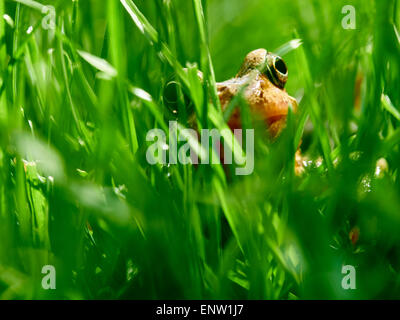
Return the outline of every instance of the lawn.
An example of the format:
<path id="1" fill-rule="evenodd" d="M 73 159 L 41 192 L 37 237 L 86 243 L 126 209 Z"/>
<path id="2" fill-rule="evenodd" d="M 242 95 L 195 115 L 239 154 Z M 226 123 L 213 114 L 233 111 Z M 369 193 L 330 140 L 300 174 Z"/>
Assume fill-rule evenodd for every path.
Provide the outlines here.
<path id="1" fill-rule="evenodd" d="M 400 299 L 400 2 L 396 0 L 245 0 L 0 0 L 0 299 Z M 146 156 L 150 143 L 146 138 L 149 131 L 156 128 L 167 130 L 170 121 L 178 121 L 180 130 L 196 125 L 198 129 L 226 129 L 227 116 L 221 109 L 215 83 L 234 77 L 247 53 L 258 48 L 263 48 L 281 55 L 290 70 L 286 89 L 299 103 L 297 113 L 289 112 L 286 127 L 278 138 L 272 141 L 262 134 L 243 99 L 237 99 L 245 128 L 255 128 L 255 161 L 253 174 L 240 176 L 234 174 L 235 165 L 209 164 L 150 164 Z M 302 175 L 294 174 L 294 158 L 299 144 L 306 165 Z M 355 288 L 346 288 L 346 266 L 353 268 Z M 54 288 L 47 288 L 46 265 L 56 273 Z M 342 11 L 347 4 L 354 9 L 354 28 L 346 28 L 350 11 Z M 203 82 L 196 76 L 199 69 L 203 74 Z"/>

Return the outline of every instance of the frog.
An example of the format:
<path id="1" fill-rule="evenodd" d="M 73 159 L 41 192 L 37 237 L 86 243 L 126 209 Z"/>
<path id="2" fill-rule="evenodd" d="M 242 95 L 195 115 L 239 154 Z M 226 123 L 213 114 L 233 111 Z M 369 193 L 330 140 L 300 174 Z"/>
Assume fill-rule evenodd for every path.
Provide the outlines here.
<path id="1" fill-rule="evenodd" d="M 258 116 L 265 124 L 272 140 L 276 140 L 286 125 L 286 120 L 290 107 L 294 113 L 298 111 L 298 104 L 297 100 L 286 92 L 285 87 L 288 77 L 288 69 L 286 64 L 281 57 L 262 48 L 251 51 L 247 54 L 238 72 L 234 78 L 221 82 L 216 84 L 222 110 L 225 111 L 228 107 L 233 97 L 235 96 L 244 88 L 243 96 L 249 107 L 252 114 Z M 233 112 L 228 121 L 228 125 L 232 130 L 241 128 L 240 110 L 237 107 Z M 295 175 L 300 176 L 304 173 L 303 157 L 301 153 L 299 144 L 299 147 L 295 154 Z"/>
<path id="2" fill-rule="evenodd" d="M 281 57 L 262 48 L 251 51 L 247 54 L 236 75 L 232 78 L 228 80 L 216 83 L 216 87 L 222 110 L 226 111 L 233 98 L 241 93 L 250 110 L 251 114 L 265 123 L 265 126 L 272 140 L 276 140 L 279 136 L 286 125 L 286 120 L 290 108 L 295 114 L 298 108 L 298 104 L 297 100 L 286 92 L 285 87 L 288 77 L 288 69 L 286 64 Z M 232 131 L 236 129 L 242 129 L 240 113 L 240 108 L 235 107 L 229 117 L 227 124 Z M 303 159 L 299 147 L 295 155 L 295 174 L 300 175 L 304 172 Z M 196 116 L 193 111 L 189 119 L 190 127 L 197 129 L 196 120 Z M 172 97 L 164 100 L 167 104 L 171 102 L 173 107 L 177 100 L 176 94 Z M 174 85 L 168 88 L 170 93 L 176 92 L 175 86 L 177 82 L 168 82 Z M 199 80 L 203 83 L 203 73 L 198 71 Z M 173 112 L 178 113 L 175 109 Z M 165 90 L 164 95 L 167 96 Z"/>
<path id="3" fill-rule="evenodd" d="M 288 79 L 288 70 L 286 62 L 279 56 L 262 48 L 251 51 L 247 54 L 238 72 L 234 78 L 221 82 L 216 82 L 217 90 L 221 105 L 223 111 L 227 109 L 231 100 L 235 96 L 244 88 L 243 96 L 249 107 L 252 114 L 264 121 L 271 137 L 276 140 L 285 126 L 289 108 L 296 112 L 298 108 L 297 100 L 288 94 L 284 88 Z M 228 125 L 232 130 L 241 128 L 240 113 L 239 108 L 235 108 L 228 121 Z"/>

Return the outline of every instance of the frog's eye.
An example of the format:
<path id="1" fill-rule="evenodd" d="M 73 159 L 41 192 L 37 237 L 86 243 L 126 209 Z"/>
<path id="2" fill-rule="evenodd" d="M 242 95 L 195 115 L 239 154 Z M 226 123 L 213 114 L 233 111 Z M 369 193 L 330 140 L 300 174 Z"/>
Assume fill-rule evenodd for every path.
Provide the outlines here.
<path id="1" fill-rule="evenodd" d="M 277 86 L 281 88 L 284 88 L 288 78 L 288 70 L 286 64 L 282 58 L 278 56 L 272 55 L 267 58 L 268 67 L 266 71 L 267 75 L 273 83 Z"/>
<path id="2" fill-rule="evenodd" d="M 288 71 L 287 67 L 285 63 L 280 57 L 276 57 L 274 61 L 274 68 L 277 73 L 282 76 L 287 76 L 288 72 Z"/>

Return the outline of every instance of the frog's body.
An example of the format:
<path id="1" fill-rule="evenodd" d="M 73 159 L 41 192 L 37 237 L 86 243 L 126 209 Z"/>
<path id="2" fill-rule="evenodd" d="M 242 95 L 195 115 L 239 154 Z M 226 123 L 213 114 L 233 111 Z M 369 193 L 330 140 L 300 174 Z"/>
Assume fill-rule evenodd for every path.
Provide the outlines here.
<path id="1" fill-rule="evenodd" d="M 281 58 L 268 52 L 264 49 L 258 49 L 249 53 L 246 57 L 238 73 L 235 78 L 223 82 L 217 83 L 217 88 L 223 111 L 225 110 L 232 98 L 244 87 L 244 97 L 248 104 L 253 114 L 264 120 L 272 137 L 276 137 L 285 125 L 288 110 L 291 106 L 295 112 L 297 108 L 297 101 L 284 90 L 284 86 L 287 80 L 288 72 L 285 64 Z M 228 122 L 231 129 L 241 128 L 239 110 L 236 108 Z"/>

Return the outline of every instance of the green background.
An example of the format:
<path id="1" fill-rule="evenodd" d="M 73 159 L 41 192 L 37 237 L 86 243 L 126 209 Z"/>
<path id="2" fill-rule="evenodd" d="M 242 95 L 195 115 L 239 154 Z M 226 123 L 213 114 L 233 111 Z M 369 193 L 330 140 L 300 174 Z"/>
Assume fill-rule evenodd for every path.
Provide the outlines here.
<path id="1" fill-rule="evenodd" d="M 0 299 L 363 299 L 400 298 L 400 185 L 399 181 L 400 103 L 400 3 L 396 0 L 313 1 L 309 0 L 164 0 L 126 1 L 131 16 L 118 0 L 0 1 L 0 68 Z M 165 128 L 170 120 L 178 120 L 182 126 L 188 127 L 188 115 L 195 111 L 198 128 L 226 128 L 215 94 L 215 81 L 222 81 L 235 76 L 247 52 L 259 48 L 282 52 L 289 69 L 287 91 L 299 100 L 299 113 L 289 115 L 287 127 L 277 141 L 271 142 L 256 130 L 254 174 L 240 178 L 232 174 L 234 168 L 217 165 L 149 165 L 146 160 L 146 133 L 153 128 Z M 356 290 L 344 290 L 341 285 L 343 265 L 353 265 L 356 270 Z M 356 29 L 342 29 L 342 6 L 351 4 L 356 9 Z M 56 267 L 56 290 L 43 290 L 42 283 L 44 264 Z M 164 85 L 172 80 L 180 82 L 177 104 L 165 105 Z M 309 162 L 302 177 L 294 176 L 294 155 L 301 139 L 301 151 Z M 55 6 L 55 29 L 47 29 L 49 13 L 43 5 Z M 239 101 L 246 126 L 253 127 L 245 103 Z M 388 166 L 375 176 L 376 162 L 384 157 Z M 354 245 L 348 236 L 352 230 L 359 230 L 359 239 Z M 201 84 L 196 76 L 196 69 L 203 71 L 205 81 Z M 292 39 L 301 39 L 301 47 L 289 46 Z"/>

